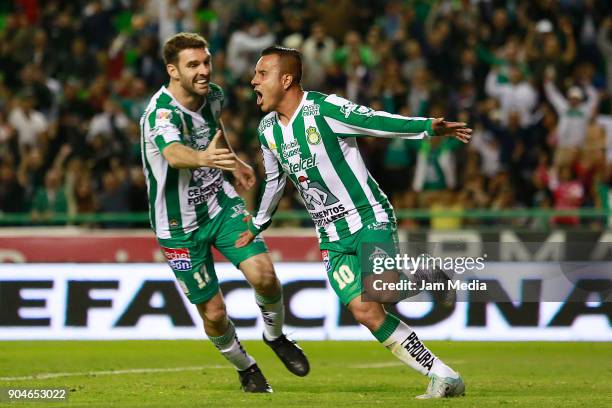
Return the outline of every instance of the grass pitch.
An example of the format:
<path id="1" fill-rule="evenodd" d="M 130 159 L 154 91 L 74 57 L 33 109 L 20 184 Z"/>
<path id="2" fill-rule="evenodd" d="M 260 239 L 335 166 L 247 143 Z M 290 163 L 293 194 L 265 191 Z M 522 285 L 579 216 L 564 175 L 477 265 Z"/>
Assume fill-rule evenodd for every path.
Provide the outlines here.
<path id="1" fill-rule="evenodd" d="M 42 404 L 46 406 L 90 407 L 315 407 L 384 407 L 407 406 L 502 407 L 612 407 L 612 343 L 426 342 L 433 351 L 462 373 L 467 385 L 467 396 L 460 398 L 436 401 L 417 401 L 413 396 L 424 393 L 428 380 L 401 364 L 377 342 L 300 342 L 311 361 L 311 372 L 306 378 L 298 378 L 289 373 L 272 352 L 261 341 L 244 341 L 244 346 L 255 358 L 274 389 L 274 394 L 246 395 L 240 391 L 236 373 L 207 340 L 195 341 L 83 341 L 0 342 L 0 387 L 66 387 L 70 390 L 68 402 Z M 16 402 L 1 406 L 43 406 L 39 403 Z"/>

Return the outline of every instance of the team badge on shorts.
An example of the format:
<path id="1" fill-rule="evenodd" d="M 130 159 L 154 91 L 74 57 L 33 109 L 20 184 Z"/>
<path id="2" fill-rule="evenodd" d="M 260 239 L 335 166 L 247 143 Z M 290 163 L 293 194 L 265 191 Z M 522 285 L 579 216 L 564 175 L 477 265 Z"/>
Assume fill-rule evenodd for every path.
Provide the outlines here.
<path id="1" fill-rule="evenodd" d="M 162 251 L 170 266 L 173 270 L 180 271 L 186 271 L 192 269 L 192 264 L 188 248 L 170 248 L 162 247 Z"/>
<path id="2" fill-rule="evenodd" d="M 329 272 L 331 269 L 331 264 L 329 258 L 329 254 L 327 250 L 321 250 L 321 253 L 323 261 L 324 266 L 327 272 Z"/>

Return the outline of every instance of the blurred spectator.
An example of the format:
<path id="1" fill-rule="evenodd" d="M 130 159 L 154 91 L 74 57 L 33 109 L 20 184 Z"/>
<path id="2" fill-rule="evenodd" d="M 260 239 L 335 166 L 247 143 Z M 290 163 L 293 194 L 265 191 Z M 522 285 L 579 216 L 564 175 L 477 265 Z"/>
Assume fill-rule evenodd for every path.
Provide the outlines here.
<path id="1" fill-rule="evenodd" d="M 227 47 L 227 56 L 231 63 L 229 67 L 234 77 L 239 78 L 246 74 L 250 74 L 263 49 L 273 44 L 275 39 L 274 34 L 268 31 L 268 28 L 264 22 L 260 20 L 253 23 L 246 23 L 238 30 L 233 33 L 230 38 Z"/>
<path id="2" fill-rule="evenodd" d="M 17 177 L 15 169 L 10 161 L 0 163 L 0 213 L 4 212 L 9 213 L 16 213 L 23 212 L 27 206 L 25 189 L 24 187 Z"/>
<path id="3" fill-rule="evenodd" d="M 606 81 L 608 94 L 612 96 L 612 17 L 608 16 L 603 21 L 600 26 L 597 36 L 597 44 L 602 55 L 605 61 L 606 71 Z"/>
<path id="4" fill-rule="evenodd" d="M 158 15 L 159 39 L 162 45 L 166 39 L 180 32 L 193 31 L 195 26 L 194 15 L 195 0 L 159 0 L 155 3 L 159 7 L 157 11 Z"/>
<path id="5" fill-rule="evenodd" d="M 68 212 L 68 202 L 66 194 L 62 186 L 61 179 L 62 175 L 59 169 L 53 168 L 47 172 L 45 177 L 44 186 L 37 189 L 35 192 L 32 204 L 32 219 L 34 222 L 41 221 L 47 221 L 58 215 L 66 215 Z"/>
<path id="6" fill-rule="evenodd" d="M 118 104 L 114 101 L 107 99 L 104 104 L 104 109 L 101 113 L 94 115 L 90 123 L 89 130 L 87 136 L 87 140 L 91 142 L 94 139 L 99 136 L 103 138 L 104 142 L 112 146 L 113 150 L 121 151 L 124 141 L 124 132 L 129 124 L 129 120 Z"/>
<path id="7" fill-rule="evenodd" d="M 440 138 L 433 138 L 421 142 L 417 155 L 416 168 L 412 187 L 416 192 L 427 191 L 439 191 L 447 189 L 454 189 L 457 183 L 455 158 L 453 152 L 454 142 Z"/>
<path id="8" fill-rule="evenodd" d="M 458 195 L 451 190 L 446 190 L 437 195 L 436 197 L 429 206 L 432 212 L 430 224 L 431 228 L 435 230 L 451 230 L 460 228 L 462 223 L 461 213 L 464 209 L 462 200 L 458 200 Z M 447 215 L 442 215 L 442 213 L 447 213 L 450 212 L 456 212 L 459 214 Z"/>
<path id="9" fill-rule="evenodd" d="M 544 83 L 544 88 L 548 99 L 555 109 L 559 118 L 559 122 L 557 132 L 557 139 L 558 154 L 555 160 L 558 165 L 562 165 L 571 163 L 575 157 L 576 151 L 585 141 L 588 123 L 595 112 L 598 101 L 597 93 L 591 84 L 586 84 L 586 99 L 583 103 L 583 92 L 581 88 L 577 86 L 570 87 L 567 93 L 568 98 L 566 100 L 553 83 L 551 76 L 549 73 Z"/>
<path id="10" fill-rule="evenodd" d="M 304 68 L 303 83 L 305 89 L 310 90 L 321 89 L 324 85 L 327 70 L 333 61 L 333 57 L 335 49 L 335 41 L 325 33 L 325 29 L 321 23 L 316 23 L 311 26 L 311 34 L 304 42 L 302 47 Z"/>
<path id="11" fill-rule="evenodd" d="M 585 191 L 580 181 L 576 178 L 572 167 L 568 165 L 563 165 L 556 171 L 551 172 L 549 180 L 549 186 L 554 198 L 554 208 L 564 210 L 579 209 L 585 196 Z M 579 217 L 575 216 L 563 216 L 552 219 L 554 223 L 560 225 L 577 225 L 579 222 Z"/>
<path id="12" fill-rule="evenodd" d="M 538 96 L 535 90 L 528 81 L 525 80 L 519 67 L 515 66 L 511 66 L 508 70 L 508 83 L 500 83 L 498 80 L 498 72 L 496 68 L 491 69 L 486 80 L 486 90 L 488 95 L 497 99 L 500 104 L 500 120 L 503 125 L 507 126 L 511 112 L 518 112 L 520 116 L 520 125 L 523 127 L 529 126 L 532 121 L 532 112 L 536 105 Z"/>
<path id="13" fill-rule="evenodd" d="M 48 122 L 44 115 L 40 112 L 35 110 L 34 106 L 36 102 L 33 93 L 24 94 L 17 98 L 17 102 L 9 114 L 9 123 L 17 131 L 17 138 L 20 148 L 29 148 L 37 146 L 41 137 L 48 129 Z"/>
<path id="14" fill-rule="evenodd" d="M 109 170 L 104 173 L 102 179 L 102 190 L 98 197 L 98 210 L 103 213 L 126 213 L 130 211 L 130 184 L 126 169 L 117 163 Z M 102 225 L 107 228 L 113 228 L 120 227 L 121 223 L 106 222 Z"/>

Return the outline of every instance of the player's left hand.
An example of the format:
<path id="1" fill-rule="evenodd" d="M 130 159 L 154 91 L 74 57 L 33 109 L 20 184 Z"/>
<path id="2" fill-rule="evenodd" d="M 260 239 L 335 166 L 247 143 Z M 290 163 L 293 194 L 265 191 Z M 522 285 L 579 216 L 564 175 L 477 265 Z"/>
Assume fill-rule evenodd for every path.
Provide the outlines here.
<path id="1" fill-rule="evenodd" d="M 241 160 L 236 160 L 236 169 L 232 172 L 235 178 L 237 183 L 246 190 L 250 190 L 254 186 L 256 179 L 254 171 L 252 167 Z"/>
<path id="2" fill-rule="evenodd" d="M 472 136 L 472 129 L 467 127 L 467 124 L 463 122 L 452 122 L 446 121 L 442 118 L 437 118 L 432 120 L 432 128 L 435 135 L 440 136 L 449 136 L 454 137 L 464 143 L 468 143 Z"/>
<path id="3" fill-rule="evenodd" d="M 235 247 L 238 248 L 244 247 L 254 240 L 255 236 L 251 231 L 247 229 L 247 230 L 241 233 L 238 238 L 235 242 Z M 248 217 L 244 217 L 243 221 L 247 224 L 251 216 L 246 216 Z"/>

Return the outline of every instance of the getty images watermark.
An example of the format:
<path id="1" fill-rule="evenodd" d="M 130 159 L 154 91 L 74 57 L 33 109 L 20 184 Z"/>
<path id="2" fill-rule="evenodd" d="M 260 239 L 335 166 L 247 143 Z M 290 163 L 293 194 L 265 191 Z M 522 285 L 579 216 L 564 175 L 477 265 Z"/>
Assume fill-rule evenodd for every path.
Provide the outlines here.
<path id="1" fill-rule="evenodd" d="M 568 242 L 502 242 L 446 241 L 441 242 L 377 243 L 362 244 L 360 253 L 362 296 L 363 300 L 394 303 L 404 300 L 416 302 L 438 300 L 448 304 L 459 301 L 476 302 L 517 303 L 549 301 L 579 303 L 591 308 L 595 305 L 612 303 L 612 241 L 604 243 Z"/>
<path id="2" fill-rule="evenodd" d="M 382 248 L 376 247 L 369 257 L 372 265 L 371 269 L 374 276 L 380 276 L 372 280 L 372 286 L 375 291 L 450 291 L 454 290 L 467 291 L 487 291 L 487 283 L 478 280 L 464 281 L 458 278 L 452 278 L 456 274 L 462 275 L 467 272 L 479 272 L 485 270 L 485 262 L 487 255 L 476 257 L 467 257 L 433 256 L 427 253 L 423 253 L 416 257 L 405 254 L 396 254 L 392 257 Z M 384 272 L 396 273 L 400 272 L 408 279 L 400 279 L 393 281 L 385 280 L 383 276 Z"/>

